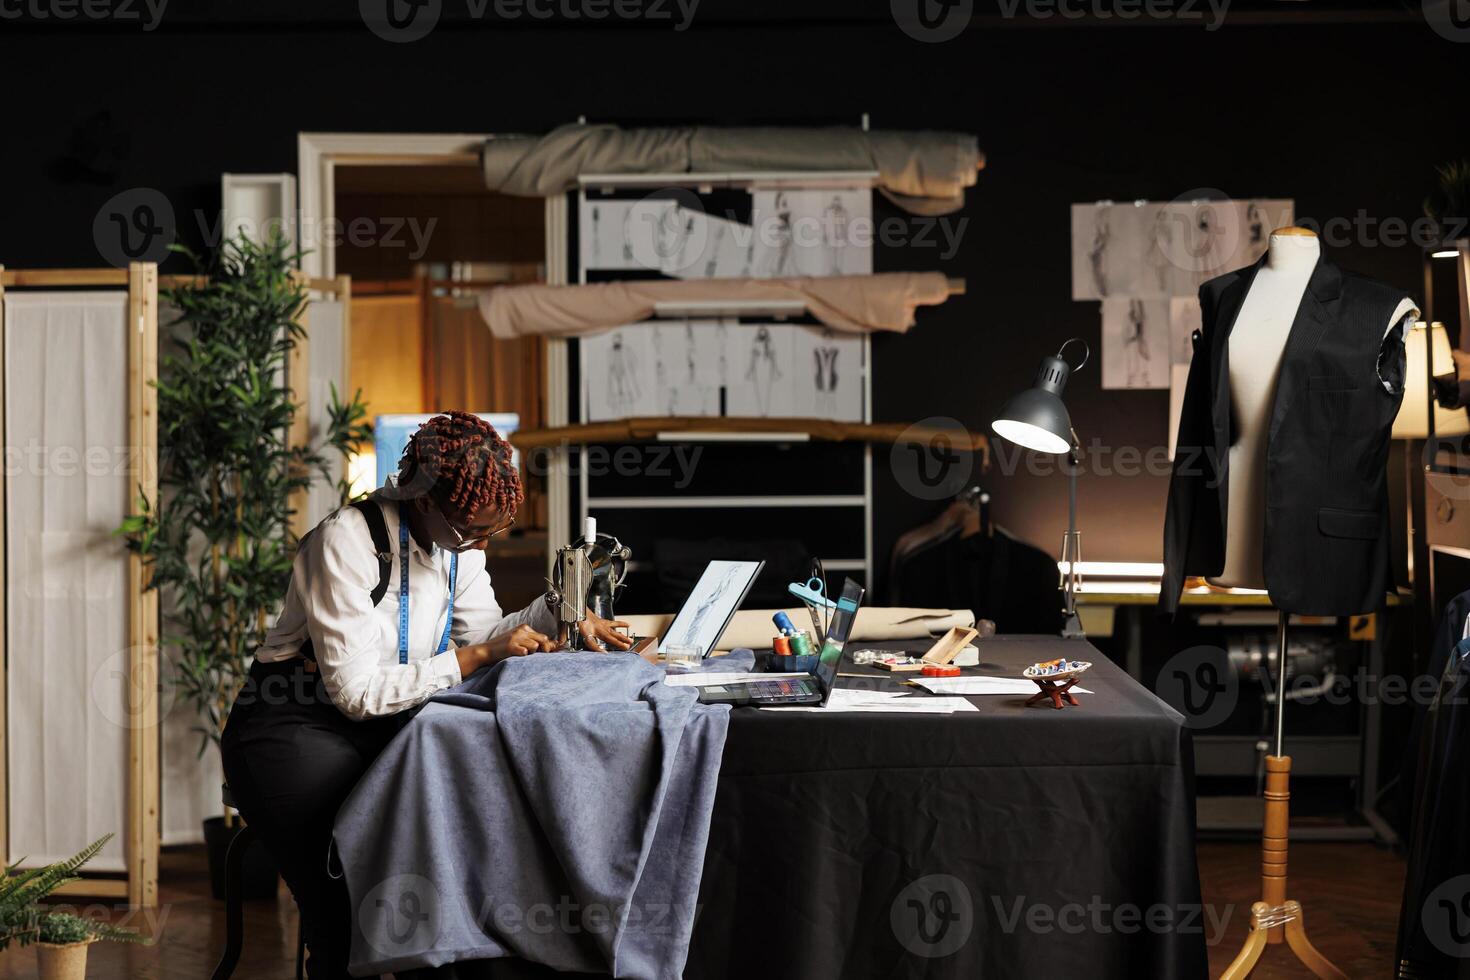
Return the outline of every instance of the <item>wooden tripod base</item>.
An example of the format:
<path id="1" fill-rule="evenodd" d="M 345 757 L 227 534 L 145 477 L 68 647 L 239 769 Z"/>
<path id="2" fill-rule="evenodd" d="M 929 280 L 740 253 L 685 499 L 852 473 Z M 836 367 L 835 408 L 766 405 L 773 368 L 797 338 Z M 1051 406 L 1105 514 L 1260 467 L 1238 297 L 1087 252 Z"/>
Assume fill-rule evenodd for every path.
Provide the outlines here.
<path id="1" fill-rule="evenodd" d="M 1267 756 L 1265 760 L 1266 776 L 1262 849 L 1262 901 L 1252 904 L 1250 930 L 1242 950 L 1221 975 L 1221 980 L 1243 980 L 1252 972 L 1268 945 L 1285 942 L 1298 959 L 1316 976 L 1325 980 L 1346 980 L 1346 976 L 1315 948 L 1306 935 L 1303 910 L 1298 902 L 1286 899 L 1289 810 L 1289 778 L 1291 761 L 1289 756 Z"/>

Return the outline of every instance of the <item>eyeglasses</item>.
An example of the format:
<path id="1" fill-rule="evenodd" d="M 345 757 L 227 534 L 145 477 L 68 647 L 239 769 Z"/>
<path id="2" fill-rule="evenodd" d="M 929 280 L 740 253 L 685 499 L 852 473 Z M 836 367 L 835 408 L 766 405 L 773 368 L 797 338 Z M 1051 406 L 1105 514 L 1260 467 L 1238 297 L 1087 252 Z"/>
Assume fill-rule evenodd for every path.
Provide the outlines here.
<path id="1" fill-rule="evenodd" d="M 510 529 L 515 523 L 514 515 L 501 526 L 487 533 L 475 534 L 459 527 L 445 516 L 440 514 L 440 519 L 454 540 L 453 550 L 464 550 L 478 545 Z"/>

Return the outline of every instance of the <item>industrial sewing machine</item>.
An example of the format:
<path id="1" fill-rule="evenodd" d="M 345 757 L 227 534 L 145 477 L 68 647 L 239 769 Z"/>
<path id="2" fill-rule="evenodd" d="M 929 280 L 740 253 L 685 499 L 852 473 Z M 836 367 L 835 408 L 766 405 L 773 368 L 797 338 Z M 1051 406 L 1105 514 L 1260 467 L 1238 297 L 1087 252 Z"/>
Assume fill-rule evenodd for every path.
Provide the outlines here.
<path id="1" fill-rule="evenodd" d="M 622 587 L 632 550 L 610 535 L 597 533 L 596 518 L 588 516 L 582 539 L 558 549 L 546 600 L 558 622 L 558 638 L 568 650 L 586 650 L 585 639 L 576 627 L 590 611 L 605 619 L 615 619 L 613 604 L 618 591 Z"/>

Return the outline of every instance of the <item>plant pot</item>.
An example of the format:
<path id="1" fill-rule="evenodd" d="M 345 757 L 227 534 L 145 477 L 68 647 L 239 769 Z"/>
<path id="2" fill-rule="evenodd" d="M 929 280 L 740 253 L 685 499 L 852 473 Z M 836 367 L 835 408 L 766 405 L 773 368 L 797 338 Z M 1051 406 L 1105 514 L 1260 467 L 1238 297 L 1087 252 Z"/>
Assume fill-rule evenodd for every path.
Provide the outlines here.
<path id="1" fill-rule="evenodd" d="M 275 862 L 257 835 L 247 847 L 241 866 L 242 894 L 245 899 L 262 899 L 276 897 L 278 873 Z M 223 817 L 212 817 L 203 821 L 205 841 L 207 847 L 212 895 L 221 901 L 225 896 L 225 883 L 228 849 L 234 838 L 245 826 L 239 819 L 231 826 L 226 826 Z"/>
<path id="2" fill-rule="evenodd" d="M 87 940 L 79 942 L 61 945 L 42 942 L 34 943 L 37 952 L 39 980 L 86 980 L 87 947 L 95 940 Z"/>

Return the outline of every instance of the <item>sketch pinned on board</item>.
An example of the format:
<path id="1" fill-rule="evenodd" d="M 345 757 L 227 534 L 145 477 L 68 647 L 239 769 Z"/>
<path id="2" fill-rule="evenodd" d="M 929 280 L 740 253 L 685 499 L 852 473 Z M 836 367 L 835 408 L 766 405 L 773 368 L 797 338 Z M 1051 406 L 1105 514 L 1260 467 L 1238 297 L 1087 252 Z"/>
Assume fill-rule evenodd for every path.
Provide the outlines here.
<path id="1" fill-rule="evenodd" d="M 751 227 L 730 219 L 681 206 L 673 217 L 673 224 L 682 230 L 679 235 L 668 243 L 668 250 L 663 254 L 661 270 L 664 274 L 678 278 L 734 278 L 751 276 L 755 236 Z"/>
<path id="2" fill-rule="evenodd" d="M 648 270 L 661 271 L 670 258 L 683 250 L 700 248 L 697 239 L 704 226 L 696 221 L 701 212 L 683 207 L 678 199 L 649 197 L 635 200 L 590 198 L 583 201 L 579 218 L 580 250 L 582 268 L 591 271 Z"/>
<path id="3" fill-rule="evenodd" d="M 633 325 L 578 339 L 587 421 L 599 421 L 657 414 L 656 389 L 653 376 L 654 366 L 649 334 L 641 326 Z"/>
<path id="4" fill-rule="evenodd" d="M 752 257 L 750 275 L 760 278 L 811 276 L 867 275 L 872 273 L 872 194 L 866 189 L 792 190 L 757 190 L 752 193 Z"/>
<path id="5" fill-rule="evenodd" d="M 1107 389 L 1163 389 L 1169 387 L 1169 308 L 1167 300 L 1135 297 L 1113 297 L 1102 301 L 1102 388 Z"/>
<path id="6" fill-rule="evenodd" d="M 1123 296 L 1149 298 L 1193 295 L 1202 282 L 1255 261 L 1265 250 L 1271 229 L 1292 223 L 1294 206 L 1292 200 L 1256 199 L 1078 204 L 1071 208 L 1073 300 L 1100 299 Z"/>
<path id="7" fill-rule="evenodd" d="M 729 327 L 725 333 L 726 367 L 727 371 L 725 415 L 737 417 L 783 417 L 795 414 L 794 351 L 794 327 L 772 324 L 742 324 Z"/>
<path id="8" fill-rule="evenodd" d="M 1194 338 L 1195 331 L 1201 328 L 1202 319 L 1199 300 L 1197 296 L 1172 297 L 1169 301 L 1170 362 L 1169 373 L 1169 426 L 1168 445 L 1169 459 L 1173 459 L 1183 401 L 1190 365 L 1196 349 Z"/>
<path id="9" fill-rule="evenodd" d="M 1194 354 L 1194 332 L 1201 328 L 1202 318 L 1198 295 L 1170 298 L 1169 306 L 1170 363 L 1188 365 Z"/>
<path id="10" fill-rule="evenodd" d="M 587 270 L 619 270 L 640 268 L 634 257 L 632 243 L 624 236 L 628 217 L 634 201 L 610 200 L 585 200 L 582 205 L 579 223 L 581 266 Z"/>
<path id="11" fill-rule="evenodd" d="M 800 326 L 788 328 L 794 331 L 793 364 L 796 384 L 794 411 L 797 416 L 859 422 L 863 420 L 864 343 L 860 335 L 837 332 L 829 328 Z"/>
<path id="12" fill-rule="evenodd" d="M 654 342 L 665 365 L 666 377 L 661 394 L 661 413 L 673 416 L 712 416 L 720 414 L 720 388 L 717 377 L 720 352 L 716 349 L 718 324 L 714 322 L 687 321 L 659 325 Z"/>

